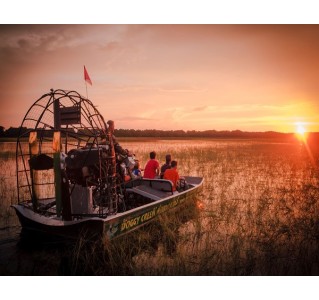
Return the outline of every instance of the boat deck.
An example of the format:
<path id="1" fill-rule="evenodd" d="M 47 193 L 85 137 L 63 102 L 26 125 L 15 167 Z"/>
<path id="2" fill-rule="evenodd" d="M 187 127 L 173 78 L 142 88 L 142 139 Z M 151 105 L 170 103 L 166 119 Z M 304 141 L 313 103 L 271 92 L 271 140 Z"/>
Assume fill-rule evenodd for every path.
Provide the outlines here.
<path id="1" fill-rule="evenodd" d="M 158 200 L 163 199 L 173 194 L 171 193 L 173 192 L 168 192 L 157 190 L 149 186 L 145 185 L 142 185 L 131 188 L 128 188 L 127 191 L 129 192 L 133 192 L 140 195 L 144 196 L 150 199 L 155 201 Z"/>
<path id="2" fill-rule="evenodd" d="M 141 195 L 150 199 L 154 201 L 160 200 L 168 197 L 174 194 L 173 190 L 173 186 L 171 182 L 167 180 L 159 179 L 141 179 L 134 181 L 127 185 L 127 191 L 135 193 Z M 190 177 L 186 176 L 185 179 L 189 187 L 192 187 L 201 184 L 203 178 L 197 177 Z"/>

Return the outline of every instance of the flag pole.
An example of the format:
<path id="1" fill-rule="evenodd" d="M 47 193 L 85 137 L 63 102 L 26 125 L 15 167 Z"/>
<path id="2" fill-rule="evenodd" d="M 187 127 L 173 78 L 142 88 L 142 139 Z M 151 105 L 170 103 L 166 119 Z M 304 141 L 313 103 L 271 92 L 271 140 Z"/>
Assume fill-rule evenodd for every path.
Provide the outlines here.
<path id="1" fill-rule="evenodd" d="M 86 93 L 87 98 L 88 100 L 88 95 L 87 82 L 85 80 Z"/>

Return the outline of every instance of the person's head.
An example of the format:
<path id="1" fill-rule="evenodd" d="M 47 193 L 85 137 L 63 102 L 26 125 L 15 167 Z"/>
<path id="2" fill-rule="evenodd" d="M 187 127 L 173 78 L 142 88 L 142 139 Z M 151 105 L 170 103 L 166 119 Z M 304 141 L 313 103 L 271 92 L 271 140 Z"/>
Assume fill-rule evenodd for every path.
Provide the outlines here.
<path id="1" fill-rule="evenodd" d="M 112 120 L 110 120 L 107 122 L 109 131 L 112 133 L 114 132 L 114 121 Z"/>
<path id="2" fill-rule="evenodd" d="M 177 161 L 173 160 L 171 163 L 171 167 L 173 168 L 177 168 Z"/>
<path id="3" fill-rule="evenodd" d="M 156 157 L 156 153 L 157 152 L 153 151 L 151 152 L 150 153 L 150 159 L 155 159 Z"/>
<path id="4" fill-rule="evenodd" d="M 139 169 L 140 166 L 139 161 L 135 161 L 134 169 Z"/>
<path id="5" fill-rule="evenodd" d="M 168 154 L 166 156 L 166 163 L 169 164 L 171 163 L 171 156 L 172 155 Z"/>

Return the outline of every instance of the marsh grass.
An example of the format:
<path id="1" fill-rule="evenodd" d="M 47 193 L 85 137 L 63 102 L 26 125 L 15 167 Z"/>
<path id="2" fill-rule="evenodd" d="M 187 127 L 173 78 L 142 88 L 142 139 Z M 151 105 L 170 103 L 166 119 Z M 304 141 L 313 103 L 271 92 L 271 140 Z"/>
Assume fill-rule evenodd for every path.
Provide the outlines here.
<path id="1" fill-rule="evenodd" d="M 18 221 L 13 210 L 10 207 L 11 204 L 16 203 L 17 194 L 16 189 L 16 178 L 15 155 L 15 143 L 0 143 L 0 200 L 0 229 L 2 229 L 18 225 Z"/>
<path id="2" fill-rule="evenodd" d="M 192 198 L 189 203 L 178 208 L 178 210 L 170 212 L 169 215 L 160 215 L 156 222 L 149 223 L 141 228 L 136 230 L 129 234 L 115 239 L 111 241 L 104 239 L 96 240 L 92 240 L 84 234 L 68 252 L 68 267 L 64 269 L 71 270 L 71 275 L 161 275 L 164 267 L 168 271 L 170 264 L 175 256 L 180 234 L 179 233 L 179 228 L 191 220 L 198 219 L 196 205 Z"/>
<path id="3" fill-rule="evenodd" d="M 198 207 L 185 218 L 180 214 L 160 217 L 157 221 L 112 242 L 101 241 L 93 243 L 84 238 L 79 240 L 76 245 L 67 251 L 67 269 L 70 274 L 107 275 L 319 275 L 319 197 L 318 146 L 314 143 L 311 149 L 312 160 L 306 147 L 297 143 L 278 143 L 278 141 L 264 141 L 199 140 L 195 140 L 151 140 L 134 142 L 130 140 L 122 140 L 121 145 L 135 153 L 143 168 L 152 150 L 157 151 L 157 157 L 163 164 L 166 153 L 170 153 L 177 160 L 180 174 L 203 176 L 205 180 L 202 191 L 195 199 Z M 2 194 L 10 203 L 15 194 L 7 180 L 6 174 L 1 173 L 0 185 Z M 7 157 L 5 169 L 9 169 L 13 161 Z"/>

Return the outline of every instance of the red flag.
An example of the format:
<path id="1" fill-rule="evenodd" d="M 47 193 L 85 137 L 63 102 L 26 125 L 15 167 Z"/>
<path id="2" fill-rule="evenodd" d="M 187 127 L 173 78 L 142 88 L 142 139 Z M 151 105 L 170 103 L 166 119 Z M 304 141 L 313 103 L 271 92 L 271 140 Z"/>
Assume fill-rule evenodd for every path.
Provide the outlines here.
<path id="1" fill-rule="evenodd" d="M 84 65 L 84 77 L 85 81 L 89 83 L 91 86 L 92 84 L 92 82 Z"/>

